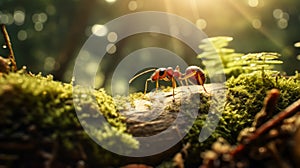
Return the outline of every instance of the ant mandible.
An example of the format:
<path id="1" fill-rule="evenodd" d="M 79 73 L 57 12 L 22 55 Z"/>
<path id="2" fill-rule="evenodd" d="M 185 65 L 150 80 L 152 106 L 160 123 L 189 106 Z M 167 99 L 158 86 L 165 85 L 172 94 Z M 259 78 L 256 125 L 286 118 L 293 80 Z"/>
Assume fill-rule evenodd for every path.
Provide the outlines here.
<path id="1" fill-rule="evenodd" d="M 206 93 L 208 93 L 207 92 L 204 86 L 205 80 L 206 80 L 205 75 L 203 71 L 200 67 L 196 66 L 188 66 L 183 75 L 180 71 L 179 65 L 178 67 L 177 65 L 174 71 L 172 67 L 165 68 L 151 69 L 142 72 L 136 75 L 128 81 L 130 83 L 134 80 L 140 76 L 149 72 L 150 72 L 154 71 L 152 75 L 146 80 L 144 94 L 146 94 L 147 89 L 149 81 L 154 82 L 156 82 L 156 90 L 158 89 L 159 85 L 159 80 L 170 81 L 172 82 L 173 93 L 172 94 L 174 99 L 174 90 L 176 87 L 176 79 L 180 81 L 181 85 L 183 85 L 182 81 L 184 80 L 187 86 L 189 82 L 193 84 L 201 85 Z"/>

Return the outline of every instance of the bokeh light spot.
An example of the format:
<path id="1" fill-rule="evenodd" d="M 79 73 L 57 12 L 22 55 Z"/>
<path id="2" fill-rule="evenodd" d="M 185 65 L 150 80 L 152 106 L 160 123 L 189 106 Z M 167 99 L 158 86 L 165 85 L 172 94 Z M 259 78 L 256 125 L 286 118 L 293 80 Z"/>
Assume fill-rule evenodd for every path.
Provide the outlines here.
<path id="1" fill-rule="evenodd" d="M 91 28 L 93 34 L 97 36 L 105 36 L 107 33 L 107 28 L 105 26 L 98 24 L 96 24 L 92 26 L 92 30 Z"/>
<path id="2" fill-rule="evenodd" d="M 108 3 L 112 3 L 116 2 L 116 0 L 104 0 Z"/>
<path id="3" fill-rule="evenodd" d="M 282 18 L 283 19 L 279 19 L 277 23 L 277 24 L 280 29 L 284 29 L 288 27 L 288 21 L 286 19 Z"/>
<path id="4" fill-rule="evenodd" d="M 273 10 L 273 17 L 276 19 L 281 19 L 283 16 L 283 11 L 280 9 L 277 9 Z"/>
<path id="5" fill-rule="evenodd" d="M 24 30 L 20 30 L 17 35 L 18 39 L 21 41 L 22 41 L 26 40 L 28 36 L 27 37 L 27 32 Z"/>
<path id="6" fill-rule="evenodd" d="M 54 69 L 56 61 L 55 60 L 53 57 L 46 57 L 44 63 L 44 70 L 48 71 L 52 71 Z"/>
<path id="7" fill-rule="evenodd" d="M 136 1 L 130 1 L 128 4 L 128 9 L 132 11 L 136 10 L 138 7 L 138 5 Z"/>
<path id="8" fill-rule="evenodd" d="M 36 23 L 35 23 L 34 27 L 36 31 L 42 31 L 44 27 L 43 24 L 44 23 L 38 22 Z"/>
<path id="9" fill-rule="evenodd" d="M 116 45 L 111 43 L 112 44 L 108 44 L 106 48 L 107 53 L 110 54 L 114 54 L 115 53 L 117 49 Z"/>
<path id="10" fill-rule="evenodd" d="M 24 23 L 25 17 L 25 13 L 23 11 L 19 10 L 18 10 L 14 12 L 14 17 L 13 15 L 15 23 L 15 24 L 20 25 L 22 25 Z"/>
<path id="11" fill-rule="evenodd" d="M 32 19 L 33 23 L 39 23 L 37 22 L 42 23 L 43 23 L 47 21 L 48 17 L 46 13 L 36 13 L 32 15 Z"/>
<path id="12" fill-rule="evenodd" d="M 0 21 L 2 24 L 11 25 L 14 21 L 13 15 L 9 13 L 5 14 L 1 14 L 0 17 Z"/>
<path id="13" fill-rule="evenodd" d="M 50 15 L 55 15 L 56 14 L 56 10 L 55 6 L 51 5 L 48 5 L 46 8 L 46 12 Z"/>
<path id="14" fill-rule="evenodd" d="M 205 29 L 207 25 L 207 24 L 206 20 L 202 19 L 198 19 L 196 22 L 196 26 L 201 30 Z"/>
<path id="15" fill-rule="evenodd" d="M 118 37 L 117 33 L 115 32 L 110 32 L 109 34 L 108 32 L 107 39 L 109 42 L 116 42 Z"/>
<path id="16" fill-rule="evenodd" d="M 39 21 L 43 23 L 47 21 L 48 17 L 46 13 L 40 13 L 39 16 Z"/>
<path id="17" fill-rule="evenodd" d="M 259 5 L 259 1 L 257 0 L 248 0 L 248 5 L 251 7 L 257 7 Z"/>
<path id="18" fill-rule="evenodd" d="M 290 16 L 287 12 L 283 12 L 282 17 L 283 18 L 287 20 L 289 20 Z"/>
<path id="19" fill-rule="evenodd" d="M 258 29 L 260 29 L 262 27 L 262 23 L 260 19 L 254 19 L 253 21 L 252 19 L 252 24 L 253 28 Z"/>
<path id="20" fill-rule="evenodd" d="M 293 45 L 296 47 L 300 47 L 300 42 L 298 42 Z"/>

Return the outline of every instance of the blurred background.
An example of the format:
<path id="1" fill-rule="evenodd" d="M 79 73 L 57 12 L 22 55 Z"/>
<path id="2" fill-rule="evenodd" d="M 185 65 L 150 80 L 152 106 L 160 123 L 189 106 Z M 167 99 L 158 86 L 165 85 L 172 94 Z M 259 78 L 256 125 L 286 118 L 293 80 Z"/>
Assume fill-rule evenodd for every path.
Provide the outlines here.
<path id="1" fill-rule="evenodd" d="M 89 36 L 93 34 L 114 39 L 114 34 L 106 34 L 106 32 L 96 32 L 106 23 L 125 14 L 142 11 L 162 11 L 176 14 L 189 20 L 206 33 L 208 37 L 221 36 L 230 36 L 235 39 L 230 43 L 230 47 L 241 53 L 258 52 L 277 52 L 282 54 L 283 65 L 277 69 L 292 75 L 296 70 L 300 71 L 299 60 L 300 48 L 296 48 L 294 44 L 300 40 L 300 4 L 299 0 L 204 0 L 106 0 L 37 0 L 33 1 L 15 0 L 0 0 L 0 22 L 7 25 L 7 29 L 10 35 L 17 62 L 19 68 L 26 64 L 28 70 L 34 73 L 53 74 L 55 79 L 70 83 L 75 59 L 80 49 Z M 171 37 L 155 34 L 140 34 L 123 39 L 108 51 L 99 69 L 99 87 L 107 86 L 112 73 L 120 60 L 135 50 L 151 46 L 164 48 L 172 51 L 183 57 L 188 64 L 193 64 L 197 61 L 196 56 L 185 44 Z M 9 53 L 3 45 L 0 50 L 0 55 L 4 57 Z M 0 45 L 4 44 L 3 38 L 1 38 Z"/>

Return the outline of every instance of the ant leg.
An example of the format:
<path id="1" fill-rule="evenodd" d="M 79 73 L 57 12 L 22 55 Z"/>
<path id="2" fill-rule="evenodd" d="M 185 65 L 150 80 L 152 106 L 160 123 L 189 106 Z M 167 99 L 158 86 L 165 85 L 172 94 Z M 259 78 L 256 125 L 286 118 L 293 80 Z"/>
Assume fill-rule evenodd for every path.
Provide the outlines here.
<path id="1" fill-rule="evenodd" d="M 176 82 L 172 76 L 172 81 L 171 79 L 172 83 L 173 93 L 172 92 L 173 98 L 175 101 L 175 91 L 174 91 L 176 87 Z"/>
<path id="2" fill-rule="evenodd" d="M 148 84 L 148 80 L 149 81 L 152 79 L 147 79 L 145 83 L 145 86 L 144 89 L 145 87 L 144 94 L 146 94 Z"/>
<path id="3" fill-rule="evenodd" d="M 202 85 L 204 84 L 199 73 L 197 73 L 197 78 L 198 76 L 197 80 L 198 78 L 198 82 L 201 86 Z"/>
<path id="4" fill-rule="evenodd" d="M 182 81 L 181 79 L 180 82 L 181 86 L 185 86 L 184 85 Z"/>
<path id="5" fill-rule="evenodd" d="M 194 72 L 187 74 L 181 79 L 184 79 L 187 87 L 190 92 L 192 92 L 189 86 L 188 86 L 190 81 L 189 78 L 193 77 L 196 73 L 197 72 Z"/>
<path id="6" fill-rule="evenodd" d="M 159 84 L 158 80 L 156 80 L 156 92 L 158 90 Z"/>
<path id="7" fill-rule="evenodd" d="M 206 93 L 208 93 L 205 88 L 204 86 L 204 82 L 203 82 L 199 73 L 198 74 L 198 81 L 200 85 L 202 85 L 203 88 Z"/>
<path id="8" fill-rule="evenodd" d="M 204 85 L 204 83 L 202 86 L 205 92 L 208 93 L 205 88 Z"/>
<path id="9" fill-rule="evenodd" d="M 189 84 L 188 79 L 185 79 L 185 85 L 188 86 Z"/>

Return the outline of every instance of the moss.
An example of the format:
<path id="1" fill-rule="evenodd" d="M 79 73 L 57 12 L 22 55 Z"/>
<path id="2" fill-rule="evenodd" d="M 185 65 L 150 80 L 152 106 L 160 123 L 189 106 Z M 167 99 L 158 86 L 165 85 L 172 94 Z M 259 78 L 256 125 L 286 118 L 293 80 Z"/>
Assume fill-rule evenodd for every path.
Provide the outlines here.
<path id="1" fill-rule="evenodd" d="M 208 109 L 215 100 L 207 95 L 201 95 L 201 103 L 199 107 L 198 117 L 184 139 L 184 144 L 189 142 L 192 146 L 189 150 L 189 156 L 186 160 L 186 166 L 189 167 L 193 165 L 198 165 L 201 161 L 198 156 L 202 152 L 210 148 L 213 142 L 215 142 L 218 137 L 222 137 L 232 144 L 237 144 L 237 136 L 242 129 L 251 125 L 256 114 L 260 111 L 263 106 L 263 100 L 269 90 L 276 88 L 280 90 L 281 94 L 275 113 L 271 116 L 269 118 L 286 108 L 289 105 L 300 98 L 300 84 L 299 75 L 297 74 L 293 77 L 287 78 L 287 77 L 278 75 L 278 73 L 270 71 L 265 71 L 263 77 L 261 71 L 248 74 L 242 74 L 236 78 L 232 77 L 225 83 L 228 88 L 226 95 L 226 103 L 218 102 L 218 106 L 213 110 L 217 112 L 210 117 L 220 117 L 219 124 L 208 139 L 202 143 L 199 142 L 199 134 L 203 127 L 209 127 L 209 123 L 205 123 L 207 117 Z M 194 106 L 192 98 L 186 102 L 188 104 L 192 103 L 191 106 Z M 199 98 L 199 95 L 195 94 L 191 96 L 191 98 L 195 96 Z M 215 96 L 222 96 L 221 94 Z"/>
<path id="2" fill-rule="evenodd" d="M 49 138 L 53 141 L 61 141 L 62 148 L 67 149 L 72 149 L 78 142 L 90 149 L 88 155 L 92 158 L 100 158 L 105 155 L 108 156 L 114 156 L 109 152 L 102 149 L 92 141 L 89 138 L 81 126 L 78 117 L 84 121 L 87 119 L 94 119 L 102 115 L 113 127 L 111 128 L 103 127 L 103 123 L 96 123 L 97 127 L 91 127 L 91 130 L 97 133 L 96 139 L 101 142 L 107 142 L 108 138 L 111 143 L 124 143 L 130 149 L 134 149 L 138 148 L 138 143 L 131 135 L 124 133 L 126 126 L 124 119 L 117 111 L 113 100 L 111 96 L 107 95 L 103 89 L 91 91 L 92 97 L 87 95 L 87 91 L 80 88 L 74 90 L 77 93 L 73 96 L 73 89 L 72 85 L 55 81 L 51 75 L 44 77 L 40 74 L 37 75 L 29 74 L 23 69 L 15 73 L 2 74 L 0 78 L 0 125 L 1 129 L 0 134 L 1 139 L 7 139 L 15 137 L 18 135 L 29 137 L 34 141 L 37 134 L 41 137 Z M 111 158 L 107 158 L 108 160 L 101 159 L 92 162 L 105 163 L 111 164 Z M 100 156 L 90 156 L 97 152 Z M 76 105 L 74 108 L 73 100 Z M 96 128 L 102 128 L 97 131 Z"/>
<path id="3" fill-rule="evenodd" d="M 141 92 L 136 92 L 138 93 L 133 93 L 128 96 L 121 96 L 119 95 L 115 97 L 114 98 L 116 106 L 116 109 L 119 111 L 129 110 L 131 108 L 135 108 L 135 102 L 133 101 L 137 100 L 142 99 L 148 100 L 148 98 Z"/>
<path id="4" fill-rule="evenodd" d="M 59 129 L 56 130 L 57 125 L 53 123 L 60 123 L 59 127 L 63 128 L 79 127 L 79 122 L 78 122 L 75 114 L 70 112 L 73 109 L 72 104 L 72 90 L 71 85 L 66 84 L 62 84 L 59 82 L 54 82 L 51 76 L 43 77 L 40 75 L 29 75 L 22 71 L 15 73 L 11 73 L 4 75 L 0 78 L 0 92 L 1 100 L 0 104 L 1 114 L 1 125 L 8 125 L 13 127 L 7 127 L 6 132 L 11 132 L 20 131 L 33 123 L 42 129 L 49 130 L 47 132 L 51 134 L 59 132 Z"/>
<path id="5" fill-rule="evenodd" d="M 263 102 L 264 98 L 269 90 L 276 88 L 280 90 L 280 96 L 278 104 L 276 108 L 275 114 L 281 111 L 298 99 L 300 98 L 300 81 L 294 77 L 288 78 L 281 76 L 276 73 L 269 71 L 265 71 L 265 76 L 262 76 L 262 72 L 258 71 L 250 74 L 243 74 L 236 78 L 232 78 L 227 81 L 228 90 L 227 97 L 227 105 L 225 106 L 224 121 L 229 127 L 232 132 L 233 130 L 232 139 L 228 142 L 235 142 L 238 132 L 242 129 L 249 126 L 253 121 L 254 117 L 260 110 L 263 106 Z M 269 116 L 270 119 L 272 116 Z"/>
<path id="6" fill-rule="evenodd" d="M 231 137 L 226 139 L 231 143 L 235 143 L 239 132 L 244 128 L 250 126 L 253 121 L 256 114 L 262 109 L 263 105 L 263 101 L 268 91 L 274 88 L 280 89 L 280 96 L 278 104 L 275 111 L 274 115 L 284 109 L 295 101 L 300 98 L 300 80 L 295 79 L 294 77 L 289 78 L 280 75 L 276 72 L 270 71 L 264 71 L 264 77 L 261 71 L 257 71 L 249 74 L 242 74 L 236 78 L 230 78 L 226 83 L 228 88 L 227 95 L 227 100 L 224 112 L 220 121 L 220 125 L 224 125 L 229 132 L 227 132 Z M 269 116 L 270 119 L 274 116 Z"/>
<path id="7" fill-rule="evenodd" d="M 194 167 L 194 165 L 199 165 L 201 161 L 199 158 L 201 152 L 209 149 L 211 145 L 218 137 L 223 136 L 221 137 L 227 136 L 223 128 L 225 125 L 218 125 L 215 131 L 212 130 L 211 123 L 207 121 L 214 121 L 218 119 L 218 118 L 222 119 L 221 116 L 222 110 L 222 106 L 226 102 L 217 102 L 221 100 L 225 100 L 224 97 L 223 91 L 219 91 L 214 93 L 214 97 L 208 94 L 201 94 L 197 93 L 192 95 L 190 99 L 186 103 L 196 107 L 190 109 L 197 108 L 198 110 L 198 115 L 187 135 L 183 139 L 185 144 L 190 142 L 191 146 L 188 151 L 189 155 L 185 163 L 187 167 Z M 212 135 L 207 138 L 204 142 L 199 142 L 199 135 L 203 128 L 212 131 Z M 193 103 L 197 102 L 197 98 L 199 99 L 200 96 L 200 103 Z M 210 115 L 207 114 L 210 110 Z M 206 118 L 210 117 L 209 120 Z"/>
<path id="8" fill-rule="evenodd" d="M 126 128 L 124 121 L 125 118 L 118 113 L 115 106 L 113 98 L 105 93 L 104 89 L 96 90 L 91 90 L 84 88 L 80 86 L 75 86 L 74 91 L 74 96 L 73 102 L 74 102 L 77 114 L 80 119 L 82 123 L 85 122 L 92 122 L 93 119 L 96 122 L 98 122 L 98 120 L 100 116 L 101 115 L 105 116 L 105 119 L 113 126 L 119 128 L 117 129 L 125 130 Z M 98 126 L 101 127 L 101 123 L 96 123 L 96 125 L 94 126 Z"/>

